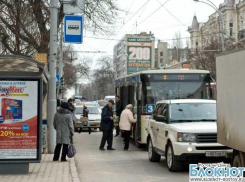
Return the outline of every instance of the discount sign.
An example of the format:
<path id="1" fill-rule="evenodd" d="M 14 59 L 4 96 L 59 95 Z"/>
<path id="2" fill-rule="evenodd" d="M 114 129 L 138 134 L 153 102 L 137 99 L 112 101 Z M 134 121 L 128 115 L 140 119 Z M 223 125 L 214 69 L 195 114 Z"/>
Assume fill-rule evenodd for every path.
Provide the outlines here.
<path id="1" fill-rule="evenodd" d="M 37 159 L 38 133 L 38 81 L 1 81 L 0 79 L 0 160 L 18 160 L 22 159 L 31 160 Z"/>
<path id="2" fill-rule="evenodd" d="M 130 74 L 141 71 L 147 70 L 151 68 L 152 52 L 152 42 L 150 38 L 128 38 L 128 44 L 127 42 L 128 52 L 128 65 L 127 69 L 128 74 Z"/>

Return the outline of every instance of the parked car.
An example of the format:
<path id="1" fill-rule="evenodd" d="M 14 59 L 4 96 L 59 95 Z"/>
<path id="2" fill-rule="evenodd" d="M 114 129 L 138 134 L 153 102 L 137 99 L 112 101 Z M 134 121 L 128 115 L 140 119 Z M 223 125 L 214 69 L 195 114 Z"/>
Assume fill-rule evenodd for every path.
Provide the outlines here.
<path id="1" fill-rule="evenodd" d="M 108 103 L 109 102 L 104 100 L 100 100 L 96 102 L 100 105 L 101 110 L 102 108 L 103 110 L 104 106 L 106 106 Z"/>
<path id="2" fill-rule="evenodd" d="M 101 114 L 98 109 L 99 108 L 97 108 L 93 106 L 88 106 L 89 113 L 88 118 L 90 122 L 90 127 L 94 129 L 95 129 L 99 128 L 100 129 L 101 118 Z M 81 129 L 82 123 L 81 124 L 80 118 L 83 117 L 83 106 L 78 106 L 77 108 L 76 106 L 75 112 L 75 116 L 76 120 L 74 125 L 75 131 L 79 131 Z M 84 122 L 83 128 L 87 128 L 87 124 L 85 123 Z"/>
<path id="3" fill-rule="evenodd" d="M 105 96 L 104 100 L 108 102 L 109 100 L 113 100 L 115 103 L 115 96 Z"/>
<path id="4" fill-rule="evenodd" d="M 99 104 L 95 102 L 86 102 L 85 104 L 86 106 L 95 107 L 99 110 L 100 114 L 102 111 L 102 110 Z"/>
<path id="5" fill-rule="evenodd" d="M 216 101 L 208 100 L 190 100 L 188 99 L 184 100 L 165 100 L 157 103 L 148 125 L 148 134 L 147 143 L 149 160 L 152 162 L 159 162 L 162 155 L 166 157 L 168 169 L 173 172 L 176 171 L 180 171 L 185 164 L 204 162 L 206 163 L 211 162 L 230 162 L 230 158 L 225 158 L 232 153 L 231 149 L 221 144 L 217 143 L 217 128 Z"/>
<path id="6" fill-rule="evenodd" d="M 84 104 L 80 99 L 75 99 L 75 105 L 79 106 L 80 104 L 80 106 Z"/>

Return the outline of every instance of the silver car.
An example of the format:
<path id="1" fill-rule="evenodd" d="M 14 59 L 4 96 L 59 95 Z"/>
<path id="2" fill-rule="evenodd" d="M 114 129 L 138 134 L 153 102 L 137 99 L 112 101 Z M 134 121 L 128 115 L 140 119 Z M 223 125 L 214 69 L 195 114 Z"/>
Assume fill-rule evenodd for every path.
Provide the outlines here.
<path id="1" fill-rule="evenodd" d="M 95 129 L 99 128 L 100 129 L 101 118 L 101 114 L 98 108 L 93 106 L 89 106 L 87 107 L 89 111 L 88 118 L 90 123 L 90 127 Z M 76 118 L 74 126 L 76 132 L 77 131 L 81 130 L 81 127 L 84 128 L 87 128 L 87 122 L 83 123 L 83 127 L 82 126 L 82 122 L 80 120 L 81 117 L 84 117 L 82 116 L 83 114 L 83 106 L 80 106 L 76 107 L 75 111 L 74 115 L 75 113 L 75 118 Z"/>

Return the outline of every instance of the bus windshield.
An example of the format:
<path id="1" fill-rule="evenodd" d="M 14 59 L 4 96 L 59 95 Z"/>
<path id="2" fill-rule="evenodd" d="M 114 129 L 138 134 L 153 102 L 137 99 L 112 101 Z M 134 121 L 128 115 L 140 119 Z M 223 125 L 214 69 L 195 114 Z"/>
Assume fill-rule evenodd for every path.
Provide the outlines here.
<path id="1" fill-rule="evenodd" d="M 209 82 L 196 82 L 190 81 L 192 82 L 184 81 L 186 82 L 180 81 L 172 81 L 170 82 L 166 81 L 162 81 L 160 82 L 147 82 L 143 83 L 143 103 L 144 105 L 149 104 L 154 104 L 159 101 L 161 100 L 180 99 L 209 99 L 208 90 L 209 86 Z"/>

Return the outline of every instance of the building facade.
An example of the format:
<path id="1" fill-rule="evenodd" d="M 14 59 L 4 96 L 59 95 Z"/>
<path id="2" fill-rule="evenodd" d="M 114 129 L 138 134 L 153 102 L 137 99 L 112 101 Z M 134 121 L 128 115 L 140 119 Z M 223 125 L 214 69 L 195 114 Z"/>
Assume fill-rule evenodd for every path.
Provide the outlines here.
<path id="1" fill-rule="evenodd" d="M 225 0 L 218 8 L 221 13 L 224 29 L 224 35 L 226 42 L 229 40 L 233 42 L 242 41 L 245 37 L 245 0 Z M 191 44 L 191 50 L 201 50 L 205 48 L 211 41 L 215 41 L 219 43 L 221 50 L 221 24 L 219 18 L 219 14 L 216 12 L 209 16 L 209 20 L 205 23 L 199 22 L 197 16 L 194 16 L 192 24 L 188 29 L 190 34 Z"/>
<path id="2" fill-rule="evenodd" d="M 166 42 L 162 42 L 159 40 L 158 39 L 157 46 L 155 49 L 155 66 L 153 67 L 157 68 L 161 68 L 168 64 L 169 64 L 168 46 L 168 43 Z"/>
<path id="3" fill-rule="evenodd" d="M 137 72 L 150 69 L 153 69 L 155 64 L 155 39 L 154 35 L 150 33 L 148 34 L 144 32 L 143 33 L 137 34 L 127 34 L 114 46 L 113 57 L 113 63 L 117 78 Z"/>

